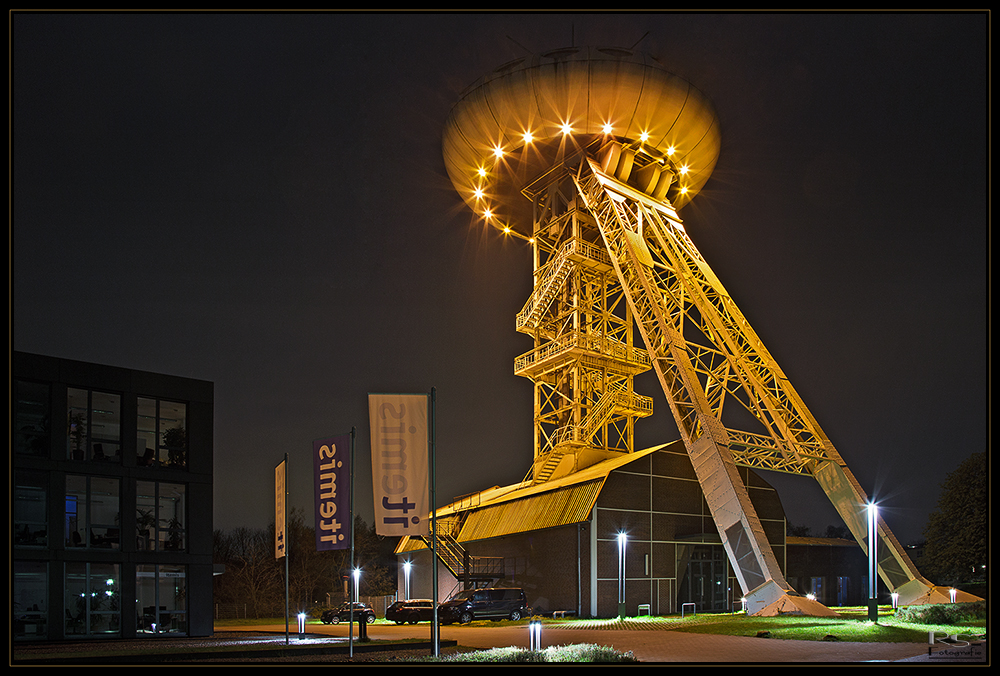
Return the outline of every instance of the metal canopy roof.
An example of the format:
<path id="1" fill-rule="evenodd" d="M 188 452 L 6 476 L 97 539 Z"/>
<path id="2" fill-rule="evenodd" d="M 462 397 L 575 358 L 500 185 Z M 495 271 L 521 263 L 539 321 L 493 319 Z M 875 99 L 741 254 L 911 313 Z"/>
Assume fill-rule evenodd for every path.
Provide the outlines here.
<path id="1" fill-rule="evenodd" d="M 458 537 L 458 542 L 467 542 L 561 526 L 587 521 L 608 476 L 613 471 L 671 445 L 664 444 L 601 462 L 558 479 L 534 486 L 523 484 L 505 487 L 493 487 L 478 494 L 479 501 L 475 503 L 464 501 L 454 503 L 438 510 L 437 519 L 465 514 L 465 519 Z M 427 548 L 425 544 L 417 539 L 403 537 L 397 548 L 397 553 Z"/>

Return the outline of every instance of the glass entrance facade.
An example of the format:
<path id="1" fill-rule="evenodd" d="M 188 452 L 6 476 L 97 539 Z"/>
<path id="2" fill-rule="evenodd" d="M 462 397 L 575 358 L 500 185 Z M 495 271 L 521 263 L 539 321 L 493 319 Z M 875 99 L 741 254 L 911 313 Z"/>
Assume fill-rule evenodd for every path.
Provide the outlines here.
<path id="1" fill-rule="evenodd" d="M 720 545 L 699 544 L 693 546 L 685 574 L 680 586 L 679 604 L 694 603 L 696 612 L 729 611 L 729 567 L 724 548 Z"/>

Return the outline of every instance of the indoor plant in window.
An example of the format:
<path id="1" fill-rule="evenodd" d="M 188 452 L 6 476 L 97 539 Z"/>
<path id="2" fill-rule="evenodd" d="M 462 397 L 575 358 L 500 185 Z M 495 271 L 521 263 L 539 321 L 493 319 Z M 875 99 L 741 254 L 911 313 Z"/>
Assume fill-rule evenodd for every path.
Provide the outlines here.
<path id="1" fill-rule="evenodd" d="M 136 516 L 136 520 L 137 532 L 139 537 L 138 544 L 140 551 L 147 551 L 151 550 L 152 546 L 151 530 L 155 527 L 155 519 L 152 509 L 146 510 L 137 507 Z"/>
<path id="2" fill-rule="evenodd" d="M 163 445 L 168 449 L 168 464 L 172 466 L 178 466 L 183 467 L 186 463 L 186 430 L 182 427 L 175 427 L 167 430 L 163 433 Z"/>

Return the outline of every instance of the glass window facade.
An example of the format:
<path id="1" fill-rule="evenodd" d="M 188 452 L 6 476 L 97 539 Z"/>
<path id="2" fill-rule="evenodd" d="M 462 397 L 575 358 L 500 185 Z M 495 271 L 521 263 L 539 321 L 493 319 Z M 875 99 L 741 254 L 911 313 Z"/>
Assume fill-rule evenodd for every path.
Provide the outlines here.
<path id="1" fill-rule="evenodd" d="M 136 503 L 137 547 L 138 551 L 181 551 L 186 549 L 186 487 L 182 484 L 145 481 L 138 481 Z"/>
<path id="2" fill-rule="evenodd" d="M 15 438 L 14 443 L 16 453 L 33 456 L 48 456 L 50 449 L 50 433 L 51 421 L 50 388 L 48 384 L 19 380 L 14 382 L 14 399 L 13 406 Z"/>
<path id="3" fill-rule="evenodd" d="M 144 634 L 177 633 L 187 633 L 187 575 L 185 566 L 156 564 L 138 564 L 136 570 L 136 614 L 139 619 L 138 632 Z"/>
<path id="4" fill-rule="evenodd" d="M 21 469 L 14 471 L 14 493 L 13 516 L 14 542 L 18 546 L 44 547 L 48 545 L 47 494 L 47 476 L 44 472 Z"/>
<path id="5" fill-rule="evenodd" d="M 185 403 L 141 397 L 138 400 L 137 423 L 137 465 L 142 466 L 153 466 L 183 468 L 187 466 L 187 407 Z"/>
<path id="6" fill-rule="evenodd" d="M 104 636 L 121 634 L 121 609 L 119 565 L 114 563 L 66 562 L 65 567 L 65 576 L 64 633 L 67 637 L 100 635 Z"/>
<path id="7" fill-rule="evenodd" d="M 119 549 L 121 542 L 120 523 L 120 480 L 115 478 L 80 475 L 67 475 L 66 480 L 64 530 L 66 548 L 90 548 Z"/>
<path id="8" fill-rule="evenodd" d="M 48 605 L 48 566 L 47 562 L 29 561 L 17 561 L 12 564 L 14 582 L 13 587 L 13 621 L 12 634 L 15 639 L 38 639 L 45 638 L 47 633 Z"/>
<path id="9" fill-rule="evenodd" d="M 88 461 L 121 463 L 121 395 L 76 388 L 67 388 L 67 459 Z"/>

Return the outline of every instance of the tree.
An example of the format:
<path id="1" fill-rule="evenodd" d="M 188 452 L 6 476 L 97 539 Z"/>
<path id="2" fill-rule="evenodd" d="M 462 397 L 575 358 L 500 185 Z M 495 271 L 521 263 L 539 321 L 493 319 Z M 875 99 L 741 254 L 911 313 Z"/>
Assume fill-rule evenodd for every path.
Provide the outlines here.
<path id="1" fill-rule="evenodd" d="M 790 536 L 803 537 L 811 537 L 811 529 L 809 526 L 801 525 L 793 525 L 791 521 L 788 521 L 786 525 L 786 534 Z"/>
<path id="2" fill-rule="evenodd" d="M 307 525 L 304 512 L 298 508 L 292 508 L 289 513 L 286 528 L 289 547 L 289 595 L 295 610 L 308 609 L 321 600 L 325 603 L 327 593 L 336 596 L 342 570 L 348 566 L 349 550 L 316 551 L 315 528 Z"/>
<path id="3" fill-rule="evenodd" d="M 831 525 L 833 524 L 827 526 L 824 536 L 826 538 L 853 539 L 853 536 L 849 530 L 845 525 Z"/>
<path id="4" fill-rule="evenodd" d="M 285 561 L 274 558 L 274 523 L 265 528 L 255 529 L 243 527 L 214 533 L 214 562 L 225 566 L 225 573 L 214 578 L 215 599 L 220 603 L 245 605 L 254 618 L 284 613 L 285 585 Z M 309 609 L 319 602 L 325 604 L 328 593 L 334 604 L 339 603 L 344 591 L 341 581 L 351 570 L 350 550 L 316 551 L 315 529 L 307 524 L 304 512 L 296 507 L 289 511 L 286 527 L 288 562 L 288 579 L 290 610 L 296 612 Z M 395 539 L 378 536 L 358 515 L 355 519 L 355 565 L 362 570 L 361 595 L 387 595 L 394 593 L 396 585 L 394 549 Z"/>
<path id="5" fill-rule="evenodd" d="M 363 571 L 360 583 L 361 595 L 392 595 L 396 590 L 396 562 L 394 551 L 398 538 L 377 535 L 374 524 L 369 528 L 360 516 L 356 516 L 354 524 L 355 542 L 355 565 Z"/>
<path id="6" fill-rule="evenodd" d="M 216 531 L 214 535 L 214 562 L 225 565 L 225 573 L 214 579 L 215 600 L 220 603 L 244 604 L 255 618 L 270 614 L 281 598 L 282 578 L 274 560 L 273 535 L 266 529 L 239 527 L 229 532 Z"/>
<path id="7" fill-rule="evenodd" d="M 988 516 L 989 504 L 987 457 L 985 451 L 971 455 L 948 475 L 942 484 L 941 495 L 924 531 L 926 542 L 922 563 L 922 573 L 939 584 L 953 585 L 983 578 L 987 559 Z"/>

